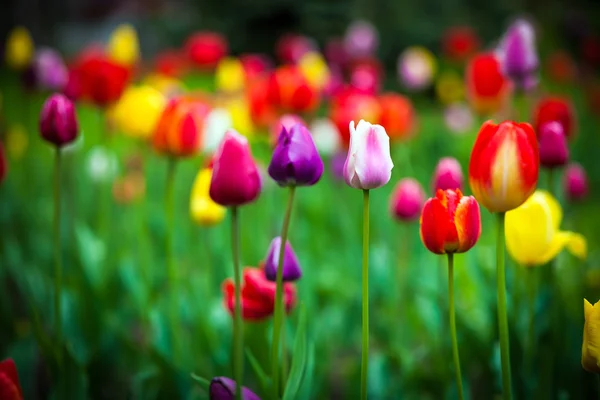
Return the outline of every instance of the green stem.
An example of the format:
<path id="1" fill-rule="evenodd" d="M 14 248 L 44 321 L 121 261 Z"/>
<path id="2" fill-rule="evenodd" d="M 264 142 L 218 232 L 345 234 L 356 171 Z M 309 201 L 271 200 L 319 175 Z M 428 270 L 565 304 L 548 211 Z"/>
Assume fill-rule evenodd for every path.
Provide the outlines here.
<path id="1" fill-rule="evenodd" d="M 62 327 L 61 308 L 62 282 L 61 237 L 61 229 L 60 225 L 61 219 L 61 150 L 57 146 L 55 157 L 54 197 L 54 238 L 55 242 L 54 247 L 55 264 L 54 285 L 54 312 L 57 348 L 57 360 L 59 375 L 59 380 L 63 375 Z"/>
<path id="2" fill-rule="evenodd" d="M 233 352 L 233 362 L 234 378 L 236 382 L 236 391 L 235 396 L 236 400 L 241 400 L 241 396 L 243 383 L 243 333 L 242 314 L 241 291 L 240 251 L 239 246 L 239 221 L 238 208 L 234 205 L 231 209 L 232 219 L 231 233 L 232 253 L 234 272 L 235 298 L 235 304 L 233 330 Z"/>
<path id="3" fill-rule="evenodd" d="M 453 253 L 448 253 L 448 282 L 449 304 L 449 316 L 451 335 L 453 356 L 456 378 L 457 387 L 459 399 L 464 399 L 462 380 L 458 348 L 456 327 L 455 314 L 454 285 L 454 270 Z"/>
<path id="4" fill-rule="evenodd" d="M 362 348 L 361 371 L 361 400 L 367 400 L 368 367 L 369 345 L 369 300 L 368 283 L 369 273 L 368 269 L 369 265 L 369 190 L 363 190 L 363 246 L 362 269 Z"/>
<path id="5" fill-rule="evenodd" d="M 550 194 L 553 195 L 554 190 L 554 168 L 550 168 L 549 170 L 548 168 L 547 180 L 548 178 L 547 185 L 548 185 L 547 189 Z"/>
<path id="6" fill-rule="evenodd" d="M 287 205 L 281 232 L 281 241 L 279 251 L 278 264 L 276 276 L 276 288 L 275 307 L 273 333 L 272 341 L 271 368 L 273 391 L 273 399 L 279 398 L 279 348 L 284 317 L 283 275 L 283 265 L 285 253 L 285 246 L 287 239 L 295 191 L 295 186 L 291 186 Z"/>
<path id="7" fill-rule="evenodd" d="M 526 373 L 529 378 L 530 386 L 535 386 L 532 385 L 535 373 L 533 365 L 536 344 L 535 337 L 535 304 L 537 293 L 537 282 L 536 269 L 532 267 L 526 267 L 528 274 L 528 319 L 528 333 L 526 353 Z"/>
<path id="8" fill-rule="evenodd" d="M 512 398 L 511 391 L 511 377 L 510 364 L 509 341 L 508 323 L 506 303 L 506 288 L 505 265 L 505 235 L 504 231 L 505 213 L 498 213 L 497 218 L 497 299 L 498 302 L 497 307 L 500 342 L 502 374 L 503 396 L 503 400 L 509 400 Z"/>
<path id="9" fill-rule="evenodd" d="M 171 306 L 170 318 L 171 332 L 171 345 L 172 357 L 176 360 L 178 356 L 177 333 L 178 307 L 177 296 L 177 271 L 173 254 L 172 237 L 174 233 L 174 216 L 173 209 L 174 187 L 176 167 L 176 158 L 168 158 L 165 192 L 165 216 L 166 220 L 165 243 L 165 258 L 167 265 L 167 272 Z"/>

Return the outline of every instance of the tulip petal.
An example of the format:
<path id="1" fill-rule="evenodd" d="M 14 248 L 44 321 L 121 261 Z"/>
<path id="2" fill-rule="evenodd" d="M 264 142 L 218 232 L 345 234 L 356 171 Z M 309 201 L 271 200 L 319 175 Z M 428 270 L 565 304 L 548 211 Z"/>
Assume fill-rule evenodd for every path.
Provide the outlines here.
<path id="1" fill-rule="evenodd" d="M 589 314 L 589 318 L 586 318 L 586 323 L 584 328 L 587 332 L 587 349 L 589 354 L 596 363 L 596 371 L 598 368 L 598 360 L 600 360 L 600 306 L 597 306 L 598 303 L 596 303 Z"/>
<path id="2" fill-rule="evenodd" d="M 373 189 L 385 185 L 391 177 L 391 170 L 393 166 L 390 156 L 389 138 L 386 133 L 384 128 L 379 125 L 371 125 L 361 119 L 355 131 L 356 141 L 351 138 L 352 145 L 354 146 L 354 165 L 355 173 L 354 177 L 363 189 Z"/>
<path id="3" fill-rule="evenodd" d="M 440 199 L 436 198 L 430 198 L 425 204 L 422 212 L 420 233 L 422 241 L 428 250 L 436 254 L 445 254 L 444 246 L 449 227 L 449 216 L 447 211 Z"/>
<path id="4" fill-rule="evenodd" d="M 568 251 L 575 256 L 581 259 L 587 258 L 587 242 L 584 236 L 576 233 L 570 232 L 570 238 L 566 245 Z"/>
<path id="5" fill-rule="evenodd" d="M 481 233 L 481 228 L 480 209 L 478 204 L 474 197 L 470 196 L 463 196 L 460 200 L 455 212 L 454 220 L 459 240 L 459 247 L 457 252 L 465 252 L 472 248 L 476 243 Z"/>

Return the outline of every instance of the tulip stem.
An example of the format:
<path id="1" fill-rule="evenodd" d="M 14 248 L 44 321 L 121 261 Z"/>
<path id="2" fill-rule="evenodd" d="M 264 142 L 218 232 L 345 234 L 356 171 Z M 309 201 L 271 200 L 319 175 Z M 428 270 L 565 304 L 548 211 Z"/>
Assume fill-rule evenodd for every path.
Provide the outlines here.
<path id="1" fill-rule="evenodd" d="M 279 396 L 279 347 L 281 339 L 281 333 L 283 326 L 284 314 L 283 281 L 283 265 L 285 253 L 285 246 L 287 239 L 295 192 L 295 186 L 291 186 L 287 205 L 282 227 L 281 236 L 281 242 L 279 250 L 278 265 L 276 275 L 276 292 L 275 305 L 274 322 L 272 344 L 271 363 L 271 367 L 273 390 L 273 398 L 278 400 Z M 283 357 L 285 357 L 285 349 L 282 349 Z M 282 382 L 282 386 L 285 387 L 285 382 Z M 287 373 L 284 370 L 283 375 Z"/>
<path id="2" fill-rule="evenodd" d="M 457 387 L 459 399 L 464 399 L 462 379 L 458 347 L 455 314 L 454 285 L 454 262 L 453 253 L 448 253 L 448 282 L 449 304 L 449 316 L 451 335 L 453 356 L 456 378 Z"/>
<path id="3" fill-rule="evenodd" d="M 233 366 L 234 378 L 236 382 L 236 391 L 235 396 L 236 400 L 241 400 L 242 396 L 243 378 L 243 333 L 242 314 L 241 291 L 240 251 L 239 240 L 239 221 L 238 208 L 234 205 L 231 209 L 231 229 L 232 255 L 234 271 L 235 297 L 235 303 L 233 327 Z"/>
<path id="4" fill-rule="evenodd" d="M 174 219 L 173 208 L 174 186 L 176 167 L 176 159 L 169 157 L 167 169 L 165 195 L 165 215 L 166 219 L 165 240 L 165 255 L 167 266 L 168 282 L 171 298 L 170 297 L 171 307 L 170 317 L 171 331 L 171 348 L 173 360 L 176 360 L 178 356 L 177 333 L 177 316 L 178 312 L 177 291 L 177 271 L 173 254 L 173 247 L 172 236 L 174 233 Z"/>
<path id="5" fill-rule="evenodd" d="M 54 197 L 54 238 L 55 242 L 54 247 L 55 264 L 54 285 L 54 314 L 56 335 L 58 376 L 59 382 L 63 377 L 63 360 L 61 304 L 62 286 L 61 234 L 61 150 L 57 146 L 55 157 Z"/>
<path id="6" fill-rule="evenodd" d="M 549 168 L 548 171 L 547 178 L 548 180 L 547 185 L 548 183 L 548 187 L 547 189 L 550 194 L 553 195 L 554 181 L 554 168 Z"/>
<path id="7" fill-rule="evenodd" d="M 503 400 L 509 400 L 512 398 L 511 391 L 511 380 L 510 361 L 508 324 L 506 302 L 505 254 L 505 213 L 502 212 L 497 214 L 497 269 L 497 308 L 501 355 Z"/>
<path id="8" fill-rule="evenodd" d="M 367 400 L 368 365 L 369 355 L 369 294 L 368 290 L 369 266 L 369 189 L 363 190 L 363 246 L 362 269 L 362 347 L 361 370 L 361 400 Z"/>
<path id="9" fill-rule="evenodd" d="M 526 365 L 526 371 L 529 375 L 529 380 L 530 384 L 533 383 L 534 374 L 533 365 L 535 350 L 535 304 L 537 293 L 537 272 L 535 268 L 528 267 L 527 269 L 529 281 L 528 288 L 529 295 L 528 302 L 528 314 L 529 319 L 528 324 L 528 329 Z"/>

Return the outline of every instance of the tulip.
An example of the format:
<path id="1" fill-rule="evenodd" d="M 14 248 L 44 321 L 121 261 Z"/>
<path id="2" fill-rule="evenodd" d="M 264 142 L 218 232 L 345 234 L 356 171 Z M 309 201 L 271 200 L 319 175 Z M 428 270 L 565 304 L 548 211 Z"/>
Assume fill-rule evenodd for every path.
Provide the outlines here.
<path id="1" fill-rule="evenodd" d="M 0 183 L 3 181 L 6 176 L 8 168 L 8 165 L 5 152 L 4 147 L 1 141 L 0 142 Z"/>
<path id="2" fill-rule="evenodd" d="M 592 304 L 584 298 L 584 313 L 585 321 L 583 333 L 582 356 L 581 363 L 584 369 L 589 372 L 600 374 L 600 301 Z"/>
<path id="3" fill-rule="evenodd" d="M 381 113 L 381 107 L 375 96 L 362 93 L 358 90 L 354 88 L 348 88 L 344 90 L 333 99 L 330 111 L 330 117 L 337 127 L 340 133 L 343 144 L 348 147 L 350 140 L 350 122 L 359 118 L 365 118 L 374 121 L 378 121 Z"/>
<path id="4" fill-rule="evenodd" d="M 478 202 L 492 212 L 505 212 L 522 205 L 535 190 L 537 183 L 539 171 L 539 156 L 537 140 L 534 130 L 529 124 L 506 121 L 496 125 L 488 121 L 482 125 L 472 151 L 469 166 L 469 182 L 473 193 Z"/>
<path id="5" fill-rule="evenodd" d="M 345 66 L 348 60 L 348 55 L 346 51 L 345 46 L 343 39 L 339 38 L 333 38 L 327 42 L 325 47 L 324 54 L 330 66 L 343 67 Z"/>
<path id="6" fill-rule="evenodd" d="M 538 103 L 534 112 L 534 126 L 539 135 L 541 128 L 545 123 L 555 121 L 559 122 L 562 126 L 564 134 L 569 140 L 575 136 L 575 118 L 574 109 L 570 101 L 564 98 L 556 97 L 546 97 Z"/>
<path id="7" fill-rule="evenodd" d="M 95 51 L 90 51 L 90 54 L 85 54 L 78 60 L 73 68 L 73 73 L 77 75 L 82 96 L 91 101 L 98 106 L 105 107 L 117 101 L 121 96 L 131 77 L 131 70 L 124 66 L 113 61 L 103 54 Z"/>
<path id="8" fill-rule="evenodd" d="M 231 117 L 233 130 L 234 129 L 245 136 L 252 136 L 255 132 L 255 128 L 252 119 L 250 106 L 246 98 L 242 96 L 237 96 L 227 101 L 224 105 Z"/>
<path id="9" fill-rule="evenodd" d="M 318 106 L 318 94 L 315 89 L 309 83 L 298 67 L 292 66 L 283 66 L 274 71 L 269 80 L 268 99 L 275 106 L 296 113 L 313 111 Z"/>
<path id="10" fill-rule="evenodd" d="M 209 112 L 205 119 L 203 131 L 204 140 L 203 141 L 203 151 L 209 154 L 214 153 L 217 149 L 225 135 L 226 132 L 233 127 L 233 123 L 230 112 L 225 109 L 221 108 L 215 108 Z"/>
<path id="11" fill-rule="evenodd" d="M 373 59 L 368 59 L 362 61 L 353 63 L 350 70 L 350 84 L 352 87 L 365 94 L 375 95 L 379 92 L 382 80 L 383 80 L 383 71 L 378 61 Z"/>
<path id="12" fill-rule="evenodd" d="M 421 185 L 417 180 L 410 178 L 404 178 L 398 182 L 390 198 L 390 212 L 395 219 L 404 222 L 410 222 L 416 220 L 419 216 L 423 205 L 425 201 L 425 193 Z"/>
<path id="13" fill-rule="evenodd" d="M 308 81 L 311 86 L 320 90 L 326 86 L 330 76 L 329 69 L 326 62 L 321 54 L 313 51 L 304 54 L 299 60 L 298 67 Z"/>
<path id="14" fill-rule="evenodd" d="M 295 253 L 288 240 L 286 241 L 282 268 L 282 282 L 292 282 L 300 279 L 302 275 L 302 271 Z M 267 255 L 265 259 L 264 271 L 267 280 L 275 283 L 277 272 L 282 238 L 278 236 L 271 241 Z"/>
<path id="15" fill-rule="evenodd" d="M 210 192 L 210 197 L 217 203 L 224 206 L 239 206 L 253 201 L 259 196 L 261 188 L 260 178 L 256 164 L 252 156 L 248 142 L 246 138 L 233 130 L 229 130 L 226 134 L 218 150 L 214 157 L 213 174 L 211 179 Z"/>
<path id="16" fill-rule="evenodd" d="M 323 163 L 316 148 L 311 135 L 307 128 L 301 124 L 296 124 L 290 129 L 282 128 L 277 144 L 274 150 L 272 158 L 268 168 L 268 172 L 272 179 L 276 181 L 280 186 L 311 186 L 318 182 L 323 172 Z"/>
<path id="17" fill-rule="evenodd" d="M 347 184 L 353 188 L 365 190 L 378 188 L 387 184 L 391 177 L 391 172 L 393 165 L 390 154 L 389 138 L 384 128 L 380 125 L 374 125 L 361 119 L 355 130 L 354 120 L 350 124 L 350 144 L 348 154 L 344 168 L 344 177 Z"/>
<path id="18" fill-rule="evenodd" d="M 543 124 L 539 133 L 539 150 L 541 167 L 552 168 L 565 165 L 568 161 L 569 157 L 569 150 L 562 126 L 559 122 L 554 121 Z"/>
<path id="19" fill-rule="evenodd" d="M 438 163 L 434 172 L 433 180 L 432 184 L 434 192 L 440 189 L 443 190 L 451 189 L 453 190 L 458 189 L 462 190 L 463 175 L 460 163 L 454 157 L 443 157 Z"/>
<path id="20" fill-rule="evenodd" d="M 198 68 L 204 70 L 211 70 L 215 68 L 220 60 L 228 54 L 228 46 L 225 38 L 220 34 L 212 32 L 200 32 L 194 34 L 187 39 L 184 47 L 189 60 Z"/>
<path id="21" fill-rule="evenodd" d="M 63 95 L 59 94 L 54 94 L 46 100 L 42 108 L 40 116 L 40 131 L 42 138 L 58 147 L 61 147 L 72 142 L 76 139 L 78 132 L 78 124 L 74 105 L 70 100 Z"/>
<path id="22" fill-rule="evenodd" d="M 296 64 L 301 59 L 303 55 L 311 51 L 314 51 L 316 47 L 315 43 L 309 38 L 304 36 L 291 34 L 281 36 L 276 45 L 276 53 L 279 59 L 285 64 Z"/>
<path id="23" fill-rule="evenodd" d="M 335 124 L 329 119 L 325 118 L 321 118 L 313 121 L 310 128 L 315 145 L 320 154 L 331 155 L 336 153 L 340 150 L 341 142 L 340 134 Z M 345 161 L 345 154 L 344 159 Z"/>
<path id="24" fill-rule="evenodd" d="M 588 193 L 588 188 L 587 175 L 584 168 L 579 163 L 570 163 L 565 170 L 563 185 L 567 198 L 571 201 L 580 201 L 586 198 Z"/>
<path id="25" fill-rule="evenodd" d="M 565 248 L 578 257 L 584 259 L 587 253 L 586 240 L 582 235 L 567 231 L 560 231 L 560 225 L 562 218 L 562 210 L 557 200 L 548 192 L 538 189 L 528 200 L 519 207 L 506 213 L 505 233 L 507 249 L 512 258 L 521 265 L 528 267 L 544 265 L 556 257 L 561 250 Z"/>
<path id="26" fill-rule="evenodd" d="M 437 79 L 435 87 L 437 96 L 441 103 L 446 104 L 452 104 L 463 100 L 464 96 L 464 86 L 463 79 L 457 73 L 450 71 L 441 73 Z"/>
<path id="27" fill-rule="evenodd" d="M 469 62 L 466 72 L 466 80 L 467 96 L 471 105 L 475 111 L 481 114 L 492 113 L 498 111 L 503 105 L 507 99 L 510 92 L 510 83 L 504 76 L 501 71 L 499 62 L 496 56 L 492 53 L 483 53 L 476 56 Z"/>
<path id="28" fill-rule="evenodd" d="M 377 50 L 379 43 L 379 35 L 374 25 L 367 21 L 361 20 L 357 20 L 350 25 L 347 30 L 345 35 L 344 42 L 346 53 L 353 58 L 358 58 L 372 56 Z"/>
<path id="29" fill-rule="evenodd" d="M 121 24 L 112 32 L 108 42 L 107 49 L 108 56 L 114 61 L 125 66 L 131 66 L 137 63 L 140 57 L 139 43 L 137 33 L 134 27 L 129 24 Z"/>
<path id="30" fill-rule="evenodd" d="M 244 70 L 245 78 L 247 84 L 262 76 L 263 76 L 272 70 L 272 62 L 269 57 L 263 54 L 244 54 L 240 56 L 240 60 L 242 64 Z"/>
<path id="31" fill-rule="evenodd" d="M 16 70 L 22 70 L 29 66 L 33 56 L 34 50 L 34 44 L 29 32 L 26 28 L 19 26 L 12 29 L 9 34 L 6 41 L 5 55 L 6 61 L 9 67 Z"/>
<path id="32" fill-rule="evenodd" d="M 409 90 L 418 91 L 425 89 L 430 85 L 435 75 L 437 67 L 434 55 L 426 48 L 418 46 L 414 46 L 408 48 L 400 54 L 397 63 L 397 71 L 400 82 Z"/>
<path id="33" fill-rule="evenodd" d="M 114 107 L 114 121 L 117 127 L 123 132 L 135 138 L 145 139 L 150 137 L 155 130 L 159 120 L 166 105 L 166 99 L 159 91 L 149 86 L 139 86 L 127 88 Z"/>
<path id="34" fill-rule="evenodd" d="M 409 99 L 401 95 L 393 93 L 385 93 L 378 98 L 381 112 L 379 120 L 379 124 L 384 126 L 389 135 L 391 140 L 398 139 L 407 139 L 412 132 L 415 124 L 415 112 L 411 102 Z"/>
<path id="35" fill-rule="evenodd" d="M 253 321 L 261 321 L 273 315 L 275 307 L 276 284 L 266 279 L 264 269 L 260 268 L 245 267 L 243 273 L 243 281 L 241 289 L 242 296 L 241 300 L 242 316 L 244 320 Z M 226 279 L 223 285 L 224 299 L 226 308 L 233 314 L 235 306 L 235 299 L 234 295 L 235 287 L 234 282 L 230 279 Z M 291 283 L 284 283 L 284 289 L 285 309 L 288 314 L 296 304 L 296 291 L 295 286 Z"/>
<path id="36" fill-rule="evenodd" d="M 465 61 L 473 55 L 480 47 L 479 39 L 471 27 L 465 26 L 450 27 L 442 36 L 443 40 L 442 47 L 445 56 L 454 61 L 460 62 Z"/>
<path id="37" fill-rule="evenodd" d="M 235 93 L 243 90 L 245 83 L 245 74 L 243 65 L 239 59 L 232 57 L 226 57 L 221 59 L 217 65 L 215 73 L 215 84 L 217 91 L 225 93 Z"/>
<path id="38" fill-rule="evenodd" d="M 23 400 L 23 395 L 19 380 L 18 373 L 15 363 L 12 359 L 6 359 L 0 362 L 0 398 L 4 400 Z"/>
<path id="39" fill-rule="evenodd" d="M 59 53 L 52 49 L 48 48 L 42 48 L 35 53 L 32 67 L 36 86 L 44 90 L 55 91 L 62 91 L 68 83 L 69 75 L 68 69 Z"/>
<path id="40" fill-rule="evenodd" d="M 209 400 L 234 400 L 236 392 L 237 385 L 234 381 L 226 377 L 216 377 L 211 380 L 209 388 Z M 249 389 L 243 386 L 241 395 L 243 400 L 260 400 L 260 397 L 254 393 Z"/>
<path id="41" fill-rule="evenodd" d="M 190 213 L 193 221 L 202 226 L 212 226 L 221 222 L 224 218 L 226 214 L 226 208 L 216 203 L 210 198 L 209 193 L 210 186 L 212 175 L 212 168 L 205 168 L 200 170 L 195 179 L 192 188 L 190 202 Z"/>
<path id="42" fill-rule="evenodd" d="M 444 111 L 444 121 L 449 130 L 453 133 L 459 134 L 463 134 L 467 132 L 472 126 L 474 117 L 469 107 L 465 104 L 459 104 L 461 103 L 448 106 Z"/>
<path id="43" fill-rule="evenodd" d="M 526 91 L 538 82 L 536 74 L 539 64 L 535 44 L 535 33 L 531 24 L 525 20 L 516 20 L 509 28 L 501 42 L 500 46 L 498 50 L 498 55 L 503 73 L 514 81 L 519 86 Z"/>
<path id="44" fill-rule="evenodd" d="M 277 116 L 276 110 L 274 106 L 270 101 L 270 77 L 262 77 L 248 83 L 247 96 L 250 115 L 254 124 L 260 127 L 269 127 L 276 120 Z"/>
<path id="45" fill-rule="evenodd" d="M 283 129 L 290 130 L 294 125 L 298 124 L 305 125 L 304 120 L 300 116 L 293 114 L 284 114 L 275 121 L 271 128 L 270 133 L 270 139 L 271 143 L 275 144 L 278 142 L 280 134 Z"/>

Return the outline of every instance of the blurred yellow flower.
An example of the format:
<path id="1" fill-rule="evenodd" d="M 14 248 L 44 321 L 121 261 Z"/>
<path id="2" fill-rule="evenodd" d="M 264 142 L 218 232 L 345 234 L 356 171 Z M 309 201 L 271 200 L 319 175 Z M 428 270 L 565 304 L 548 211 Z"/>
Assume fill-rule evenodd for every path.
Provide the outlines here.
<path id="1" fill-rule="evenodd" d="M 14 160 L 18 160 L 22 158 L 26 151 L 28 146 L 28 137 L 25 128 L 21 125 L 12 125 L 8 130 L 6 134 L 5 143 L 8 156 Z"/>
<path id="2" fill-rule="evenodd" d="M 149 86 L 142 85 L 127 88 L 117 103 L 115 104 L 112 116 L 116 127 L 124 133 L 133 137 L 140 138 L 147 138 L 151 136 L 166 104 L 166 98 L 159 91 Z"/>
<path id="3" fill-rule="evenodd" d="M 316 52 L 308 52 L 303 55 L 299 61 L 299 69 L 312 86 L 321 89 L 327 84 L 330 74 L 326 61 L 320 53 Z"/>
<path id="4" fill-rule="evenodd" d="M 150 74 L 143 80 L 143 84 L 151 87 L 161 92 L 164 96 L 169 97 L 175 96 L 185 92 L 185 88 L 184 84 L 180 81 L 171 77 L 157 73 L 153 73 L 155 74 Z"/>
<path id="5" fill-rule="evenodd" d="M 512 258 L 520 264 L 528 267 L 542 265 L 555 258 L 562 249 L 566 247 L 572 254 L 583 259 L 587 256 L 587 244 L 585 239 L 582 235 L 568 231 L 559 230 L 562 217 L 562 211 L 559 202 L 547 192 L 542 190 L 537 190 L 526 202 L 519 207 L 506 213 L 505 235 L 507 249 Z"/>
<path id="6" fill-rule="evenodd" d="M 32 59 L 34 51 L 34 46 L 33 41 L 28 30 L 21 26 L 17 26 L 9 34 L 7 40 L 5 54 L 7 64 L 12 68 L 18 70 L 26 68 L 30 63 Z"/>
<path id="7" fill-rule="evenodd" d="M 461 101 L 464 97 L 464 82 L 460 75 L 452 71 L 448 71 L 440 74 L 435 86 L 437 96 L 441 103 L 447 105 Z"/>
<path id="8" fill-rule="evenodd" d="M 226 208 L 216 203 L 210 198 L 209 191 L 212 174 L 212 169 L 208 168 L 200 170 L 194 181 L 191 193 L 190 204 L 190 212 L 192 220 L 196 223 L 203 226 L 212 226 L 218 224 L 224 219 L 226 212 Z"/>
<path id="9" fill-rule="evenodd" d="M 585 321 L 583 334 L 582 355 L 581 361 L 583 368 L 589 372 L 600 373 L 600 302 L 597 302 L 593 305 L 584 298 L 584 313 Z"/>
<path id="10" fill-rule="evenodd" d="M 227 101 L 224 108 L 229 112 L 232 120 L 233 128 L 242 134 L 249 137 L 254 133 L 254 126 L 252 121 L 248 102 L 245 98 L 241 97 Z"/>
<path id="11" fill-rule="evenodd" d="M 243 66 L 239 59 L 232 57 L 226 57 L 221 60 L 217 66 L 215 74 L 215 83 L 217 91 L 228 93 L 234 93 L 243 90 L 245 83 L 245 74 Z"/>
<path id="12" fill-rule="evenodd" d="M 131 24 L 121 24 L 112 33 L 109 39 L 107 47 L 107 52 L 111 59 L 123 65 L 130 66 L 134 64 L 139 60 L 140 56 L 139 44 L 136 30 Z"/>

